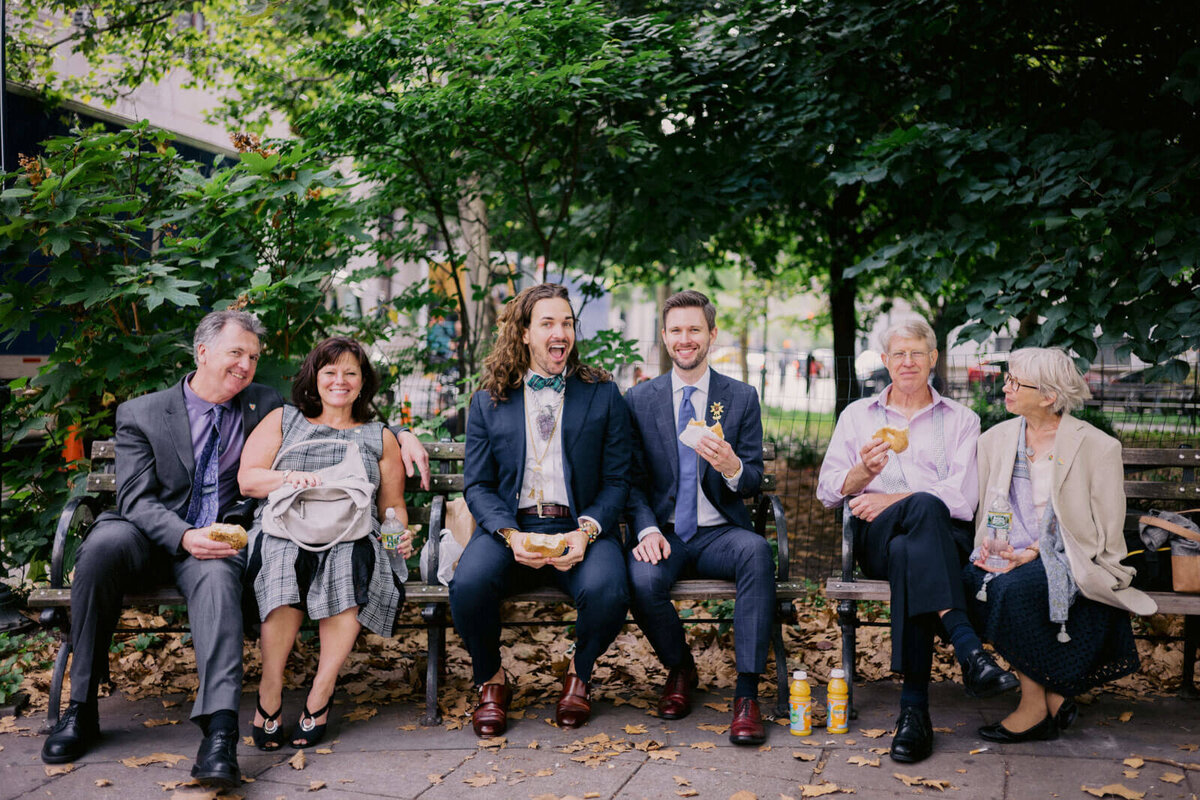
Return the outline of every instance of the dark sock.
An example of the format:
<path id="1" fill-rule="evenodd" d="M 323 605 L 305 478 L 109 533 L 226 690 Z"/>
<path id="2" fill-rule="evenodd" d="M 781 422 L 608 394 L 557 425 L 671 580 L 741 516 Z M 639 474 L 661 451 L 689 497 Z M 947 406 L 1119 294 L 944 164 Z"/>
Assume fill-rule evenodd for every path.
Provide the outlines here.
<path id="1" fill-rule="evenodd" d="M 945 628 L 955 651 L 956 656 L 961 663 L 967 654 L 982 647 L 981 641 L 973 628 L 965 611 L 958 609 L 951 609 L 941 616 L 941 621 Z"/>
<path id="2" fill-rule="evenodd" d="M 902 684 L 900 703 L 902 708 L 914 706 L 927 709 L 929 700 L 928 683 L 928 676 L 921 678 L 911 678 L 906 675 Z"/>
<path id="3" fill-rule="evenodd" d="M 735 688 L 735 698 L 739 698 L 748 697 L 757 700 L 760 675 L 756 673 L 743 673 L 739 672 L 738 675 Z"/>
<path id="4" fill-rule="evenodd" d="M 238 722 L 236 712 L 232 710 L 220 710 L 210 714 L 206 731 L 206 736 L 220 730 L 233 731 L 238 731 Z"/>

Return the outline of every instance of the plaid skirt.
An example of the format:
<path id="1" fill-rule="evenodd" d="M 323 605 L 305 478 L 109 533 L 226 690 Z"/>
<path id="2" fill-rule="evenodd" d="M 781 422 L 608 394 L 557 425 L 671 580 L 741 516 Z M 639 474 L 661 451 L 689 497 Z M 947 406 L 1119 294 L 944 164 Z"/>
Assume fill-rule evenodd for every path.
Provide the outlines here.
<path id="1" fill-rule="evenodd" d="M 290 540 L 263 534 L 261 528 L 261 505 L 250 535 L 254 544 L 249 568 L 257 570 L 252 578 L 261 621 L 277 606 L 298 607 L 314 620 L 330 617 L 351 608 L 359 608 L 357 617 L 362 626 L 381 636 L 391 636 L 397 609 L 404 595 L 378 536 L 379 524 L 372 501 L 373 534 L 357 541 L 340 543 L 325 552 L 315 553 L 302 549 Z M 280 450 L 306 439 L 329 439 L 352 440 L 358 443 L 368 477 L 377 488 L 381 477 L 378 463 L 382 455 L 383 423 L 374 422 L 343 430 L 311 424 L 295 407 L 288 405 L 283 410 L 283 439 Z M 344 455 L 343 447 L 318 445 L 285 454 L 275 468 L 310 471 L 339 463 Z"/>

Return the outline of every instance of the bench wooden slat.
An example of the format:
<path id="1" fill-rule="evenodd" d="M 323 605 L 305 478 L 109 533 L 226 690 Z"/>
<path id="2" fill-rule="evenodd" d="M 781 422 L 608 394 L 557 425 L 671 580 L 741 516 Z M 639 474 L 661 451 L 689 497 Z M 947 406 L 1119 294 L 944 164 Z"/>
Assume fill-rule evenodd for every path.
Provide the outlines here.
<path id="1" fill-rule="evenodd" d="M 1183 466 L 1200 467 L 1200 449 L 1190 448 L 1129 448 L 1122 451 L 1122 461 L 1125 466 L 1141 468 L 1152 467 L 1179 467 Z"/>
<path id="2" fill-rule="evenodd" d="M 101 473 L 91 472 L 87 477 L 86 490 L 91 493 L 105 493 L 103 492 L 115 493 L 116 489 L 116 477 L 115 473 Z"/>
<path id="3" fill-rule="evenodd" d="M 1126 499 L 1163 500 L 1177 500 L 1188 501 L 1200 499 L 1200 483 L 1169 482 L 1163 481 L 1127 481 L 1124 484 Z"/>
<path id="4" fill-rule="evenodd" d="M 112 440 L 97 440 L 92 443 L 92 451 L 91 458 L 94 460 L 110 460 L 115 459 L 115 442 Z"/>

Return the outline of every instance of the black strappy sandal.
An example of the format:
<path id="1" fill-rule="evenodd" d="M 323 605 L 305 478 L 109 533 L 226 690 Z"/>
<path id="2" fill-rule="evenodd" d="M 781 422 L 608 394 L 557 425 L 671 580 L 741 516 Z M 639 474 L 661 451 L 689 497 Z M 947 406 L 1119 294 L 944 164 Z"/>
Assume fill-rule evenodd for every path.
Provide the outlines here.
<path id="1" fill-rule="evenodd" d="M 333 699 L 332 695 L 324 707 L 315 712 L 310 712 L 306 704 L 299 723 L 299 730 L 291 742 L 292 747 L 298 749 L 306 749 L 320 744 L 326 733 L 328 722 L 318 725 L 315 718 L 328 713 L 332 705 Z"/>
<path id="2" fill-rule="evenodd" d="M 273 714 L 268 714 L 263 707 L 260 697 L 257 701 L 257 713 L 263 717 L 263 726 L 252 725 L 252 737 L 254 745 L 259 749 L 265 751 L 273 751 L 281 748 L 285 740 L 285 734 L 279 721 L 282 713 L 282 701 L 278 710 Z"/>

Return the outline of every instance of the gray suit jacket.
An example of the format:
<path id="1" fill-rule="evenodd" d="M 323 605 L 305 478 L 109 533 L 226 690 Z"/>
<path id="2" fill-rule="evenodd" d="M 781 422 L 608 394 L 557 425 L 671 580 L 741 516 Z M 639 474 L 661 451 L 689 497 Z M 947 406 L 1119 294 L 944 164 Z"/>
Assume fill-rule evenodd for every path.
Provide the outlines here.
<path id="1" fill-rule="evenodd" d="M 655 525 L 663 531 L 673 512 L 678 483 L 679 461 L 670 372 L 633 387 L 625 395 L 631 413 L 634 473 L 629 498 L 630 547 L 636 545 L 638 532 Z M 712 371 L 710 377 L 708 407 L 705 411 L 705 423 L 711 426 L 716 420 L 713 412 L 718 403 L 721 407 L 720 421 L 725 438 L 744 465 L 736 491 L 730 490 L 723 476 L 703 459 L 699 459 L 700 483 L 705 496 L 731 523 L 752 531 L 753 525 L 743 500 L 760 492 L 763 471 L 761 410 L 756 391 L 749 385 Z"/>
<path id="2" fill-rule="evenodd" d="M 117 516 L 133 524 L 149 538 L 172 554 L 179 554 L 183 533 L 191 527 L 184 519 L 189 504 L 195 467 L 195 457 L 181 380 L 170 388 L 126 401 L 118 407 L 116 417 Z M 244 432 L 247 437 L 266 414 L 283 403 L 282 396 L 272 388 L 252 383 L 233 400 L 242 415 Z"/>

